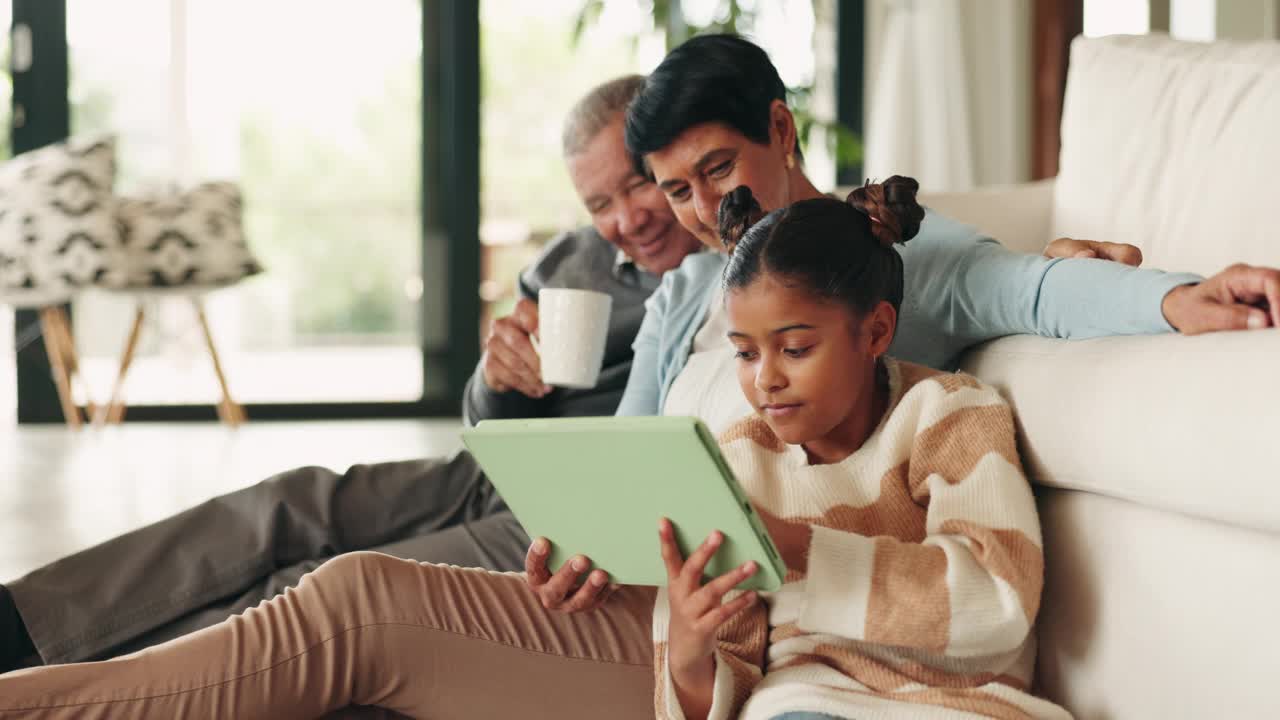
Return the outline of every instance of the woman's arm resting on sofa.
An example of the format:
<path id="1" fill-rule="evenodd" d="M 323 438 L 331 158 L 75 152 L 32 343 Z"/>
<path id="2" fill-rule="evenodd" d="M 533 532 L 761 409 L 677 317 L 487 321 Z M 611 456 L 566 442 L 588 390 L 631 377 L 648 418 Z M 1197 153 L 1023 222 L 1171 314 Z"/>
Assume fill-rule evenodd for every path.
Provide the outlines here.
<path id="1" fill-rule="evenodd" d="M 1007 335 L 1026 334 L 1075 339 L 1115 335 L 1173 332 L 1160 307 L 1166 294 L 1179 286 L 1203 281 L 1199 275 L 1169 273 L 1092 259 L 1051 258 L 1014 252 L 981 235 L 963 237 L 925 237 L 929 244 L 904 250 L 908 297 L 916 298 L 921 316 L 964 346 Z"/>

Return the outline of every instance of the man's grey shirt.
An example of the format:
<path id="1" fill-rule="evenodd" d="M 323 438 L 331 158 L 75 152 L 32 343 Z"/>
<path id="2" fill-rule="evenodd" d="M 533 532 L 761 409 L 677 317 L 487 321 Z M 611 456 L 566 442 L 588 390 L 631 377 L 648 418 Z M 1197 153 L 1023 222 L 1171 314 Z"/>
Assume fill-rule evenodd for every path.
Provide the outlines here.
<path id="1" fill-rule="evenodd" d="M 644 315 L 644 302 L 658 286 L 660 278 L 639 268 L 627 259 L 590 225 L 560 235 L 550 241 L 535 260 L 519 277 L 520 296 L 536 301 L 540 288 L 567 288 L 593 290 L 609 294 L 613 299 L 603 366 L 597 386 L 586 390 L 556 388 L 545 398 L 530 398 L 516 391 L 499 393 L 489 388 L 479 367 L 467 383 L 463 401 L 463 418 L 469 425 L 484 419 L 532 417 L 596 416 L 613 415 L 627 383 L 633 355 L 632 345 Z"/>

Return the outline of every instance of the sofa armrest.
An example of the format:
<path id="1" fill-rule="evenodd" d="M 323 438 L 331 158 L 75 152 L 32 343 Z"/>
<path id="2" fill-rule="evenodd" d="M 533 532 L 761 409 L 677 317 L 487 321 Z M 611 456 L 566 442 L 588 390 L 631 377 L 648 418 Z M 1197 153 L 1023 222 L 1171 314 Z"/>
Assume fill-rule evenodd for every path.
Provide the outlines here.
<path id="1" fill-rule="evenodd" d="M 1051 238 L 1051 231 L 1054 179 L 1047 179 L 1023 184 L 987 187 L 965 192 L 941 193 L 923 193 L 921 199 L 923 204 L 944 215 L 976 227 L 1012 250 L 1039 255 Z"/>
<path id="2" fill-rule="evenodd" d="M 1280 534 L 1280 484 L 1276 480 L 1280 451 L 1275 429 L 1280 426 L 1280 375 L 1275 372 L 1280 352 L 1280 331 L 1266 330 L 1211 333 L 1192 337 L 1177 335 L 1122 336 L 1072 341 L 1021 335 L 998 339 L 972 349 L 963 356 L 961 368 L 999 389 L 1015 410 L 1023 461 L 1030 477 L 1039 484 L 1102 495 L 1273 534 Z"/>

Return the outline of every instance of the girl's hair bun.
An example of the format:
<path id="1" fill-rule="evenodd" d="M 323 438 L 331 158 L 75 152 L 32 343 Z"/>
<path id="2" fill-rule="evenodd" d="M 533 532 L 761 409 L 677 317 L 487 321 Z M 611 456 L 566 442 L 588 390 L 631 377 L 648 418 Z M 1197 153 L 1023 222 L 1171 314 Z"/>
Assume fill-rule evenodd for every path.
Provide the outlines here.
<path id="1" fill-rule="evenodd" d="M 886 249 L 896 243 L 905 243 L 918 233 L 925 213 L 916 198 L 919 187 L 918 182 L 913 178 L 895 175 L 880 183 L 868 183 L 850 193 L 847 199 L 848 203 L 871 218 L 873 235 Z"/>
<path id="2" fill-rule="evenodd" d="M 726 247 L 732 250 L 751 227 L 759 221 L 765 214 L 748 186 L 743 185 L 737 187 L 723 197 L 718 209 L 717 220 L 719 236 Z"/>

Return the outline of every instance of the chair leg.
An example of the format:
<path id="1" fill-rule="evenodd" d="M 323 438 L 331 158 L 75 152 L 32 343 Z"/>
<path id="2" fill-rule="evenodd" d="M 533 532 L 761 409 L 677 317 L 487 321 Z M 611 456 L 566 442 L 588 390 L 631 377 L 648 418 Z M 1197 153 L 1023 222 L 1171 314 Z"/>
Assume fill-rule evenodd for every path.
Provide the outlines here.
<path id="1" fill-rule="evenodd" d="M 235 426 L 241 424 L 247 419 L 242 407 L 232 399 L 226 379 L 200 299 L 192 298 L 199 322 L 204 335 L 214 369 L 221 388 L 222 396 L 217 407 L 219 418 L 228 425 Z"/>
<path id="2" fill-rule="evenodd" d="M 80 415 L 71 395 L 70 380 L 65 362 L 66 354 L 62 346 L 63 340 L 58 327 L 59 321 L 54 307 L 44 307 L 39 311 L 47 354 L 49 359 L 54 381 L 67 425 L 73 429 L 79 429 L 81 425 Z"/>
<path id="3" fill-rule="evenodd" d="M 56 331 L 60 336 L 60 347 L 64 357 L 64 364 L 67 369 L 68 383 L 74 401 L 74 385 L 78 381 L 83 389 L 85 398 L 84 415 L 86 421 L 90 420 L 96 412 L 95 404 L 87 381 L 80 372 L 78 352 L 68 316 L 65 310 L 60 306 L 56 306 L 52 308 L 56 324 Z"/>
<path id="4" fill-rule="evenodd" d="M 95 425 L 118 424 L 124 420 L 125 406 L 123 398 L 123 387 L 132 364 L 145 318 L 145 305 L 139 301 L 136 311 L 135 317 L 122 354 L 117 375 L 106 405 L 100 408 L 94 419 Z"/>

